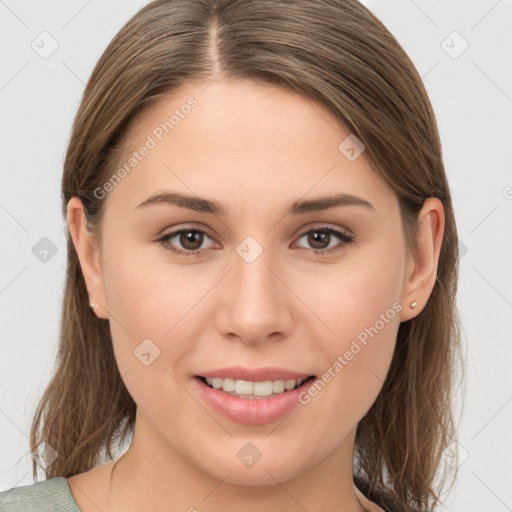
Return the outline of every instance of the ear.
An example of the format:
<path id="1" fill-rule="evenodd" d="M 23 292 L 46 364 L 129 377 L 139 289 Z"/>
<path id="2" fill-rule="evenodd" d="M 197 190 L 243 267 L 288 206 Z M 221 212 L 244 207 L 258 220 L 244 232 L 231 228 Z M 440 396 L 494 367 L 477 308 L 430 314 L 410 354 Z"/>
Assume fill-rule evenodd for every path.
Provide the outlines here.
<path id="1" fill-rule="evenodd" d="M 90 301 L 94 307 L 92 308 L 98 317 L 108 319 L 108 313 L 104 286 L 100 263 L 100 256 L 96 237 L 87 229 L 85 212 L 81 200 L 77 197 L 72 197 L 68 203 L 66 219 L 74 246 L 77 253 L 84 278 L 89 295 Z"/>
<path id="2" fill-rule="evenodd" d="M 422 311 L 430 296 L 437 279 L 437 267 L 442 244 L 445 224 L 444 207 L 439 199 L 431 197 L 425 200 L 418 219 L 420 226 L 416 248 L 412 253 L 408 253 L 403 293 L 401 302 L 403 306 L 400 317 L 401 322 L 406 321 L 416 316 Z M 414 309 L 409 307 L 412 302 L 418 303 Z"/>

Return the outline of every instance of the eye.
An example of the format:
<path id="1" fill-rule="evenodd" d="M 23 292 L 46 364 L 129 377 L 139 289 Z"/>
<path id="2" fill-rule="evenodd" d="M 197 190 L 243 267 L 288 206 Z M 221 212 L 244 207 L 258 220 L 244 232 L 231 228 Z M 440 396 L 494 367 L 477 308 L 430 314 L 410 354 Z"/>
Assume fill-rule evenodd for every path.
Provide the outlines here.
<path id="1" fill-rule="evenodd" d="M 205 237 L 212 239 L 205 231 L 194 228 L 185 228 L 168 233 L 157 239 L 166 249 L 172 252 L 189 257 L 199 256 L 205 252 L 209 252 L 211 248 L 201 248 L 205 240 Z M 347 245 L 356 239 L 352 236 L 347 234 L 340 230 L 327 226 L 323 226 L 305 231 L 298 240 L 307 237 L 307 243 L 312 246 L 311 250 L 314 254 L 323 256 L 340 251 Z M 337 238 L 339 244 L 330 245 Z M 174 247 L 178 243 L 183 248 L 181 249 Z M 176 239 L 173 243 L 173 239 Z"/>
<path id="2" fill-rule="evenodd" d="M 313 247 L 312 252 L 318 255 L 326 255 L 340 251 L 347 245 L 355 240 L 354 237 L 334 228 L 326 226 L 323 226 L 306 231 L 300 236 L 299 240 L 307 236 L 307 243 Z M 339 242 L 333 246 L 329 244 L 334 241 L 333 236 L 339 240 Z"/>
<path id="3" fill-rule="evenodd" d="M 209 252 L 209 248 L 199 251 L 204 241 L 204 236 L 211 238 L 206 232 L 195 228 L 185 228 L 187 229 L 182 229 L 166 234 L 158 240 L 167 249 L 173 252 L 187 256 L 196 256 L 205 250 Z M 182 246 L 184 250 L 176 249 L 170 242 L 175 238 L 177 238 L 176 242 L 177 242 Z"/>

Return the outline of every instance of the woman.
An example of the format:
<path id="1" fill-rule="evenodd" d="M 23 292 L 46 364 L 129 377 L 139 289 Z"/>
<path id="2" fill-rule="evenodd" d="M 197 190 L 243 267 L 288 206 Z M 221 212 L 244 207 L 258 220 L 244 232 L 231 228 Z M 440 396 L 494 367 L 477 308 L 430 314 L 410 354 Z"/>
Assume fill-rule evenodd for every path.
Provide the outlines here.
<path id="1" fill-rule="evenodd" d="M 459 327 L 455 301 L 458 271 L 457 232 L 434 113 L 418 73 L 392 34 L 357 0 L 296 1 L 161 0 L 148 4 L 121 29 L 100 59 L 84 91 L 67 152 L 62 183 L 63 210 L 68 226 L 68 266 L 57 368 L 34 417 L 30 448 L 45 451 L 42 460 L 47 480 L 1 493 L 0 502 L 13 512 L 30 503 L 69 510 L 257 510 L 360 511 L 431 510 L 438 502 L 446 471 L 441 458 L 456 434 L 451 406 L 455 361 L 459 354 Z M 112 448 L 131 437 L 130 449 L 114 460 Z"/>

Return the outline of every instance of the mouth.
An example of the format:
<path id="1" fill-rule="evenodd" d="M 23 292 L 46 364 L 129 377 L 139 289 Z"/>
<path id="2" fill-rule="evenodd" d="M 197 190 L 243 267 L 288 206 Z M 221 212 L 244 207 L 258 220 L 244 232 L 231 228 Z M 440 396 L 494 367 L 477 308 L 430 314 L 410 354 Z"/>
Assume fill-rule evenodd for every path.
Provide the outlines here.
<path id="1" fill-rule="evenodd" d="M 303 403 L 300 398 L 316 380 L 316 376 L 300 375 L 300 379 L 278 379 L 263 381 L 252 381 L 196 375 L 193 379 L 197 388 L 198 394 L 202 399 L 207 407 L 233 421 L 240 424 L 250 426 L 260 426 L 280 421 Z"/>
<path id="2" fill-rule="evenodd" d="M 317 379 L 316 375 L 300 372 L 290 369 L 273 366 L 255 367 L 232 366 L 207 370 L 203 370 L 192 378 L 193 388 L 197 390 L 197 395 L 204 404 L 205 408 L 222 415 L 230 420 L 243 425 L 258 426 L 280 421 L 294 410 L 305 403 L 301 399 L 303 395 L 308 393 L 308 389 Z"/>
<path id="3" fill-rule="evenodd" d="M 207 377 L 198 375 L 196 378 L 209 388 L 236 397 L 244 399 L 269 399 L 283 395 L 300 389 L 305 388 L 315 380 L 317 376 L 313 375 L 297 379 L 280 379 L 261 381 L 253 381 L 237 379 L 214 377 Z"/>

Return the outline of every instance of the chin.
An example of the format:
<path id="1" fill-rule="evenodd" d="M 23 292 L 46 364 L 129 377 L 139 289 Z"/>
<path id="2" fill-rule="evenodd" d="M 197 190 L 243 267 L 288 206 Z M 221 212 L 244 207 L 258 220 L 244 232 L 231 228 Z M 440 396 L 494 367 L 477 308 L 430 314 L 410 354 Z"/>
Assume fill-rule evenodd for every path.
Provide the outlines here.
<path id="1" fill-rule="evenodd" d="M 230 460 L 220 464 L 221 470 L 218 466 L 214 468 L 208 468 L 202 467 L 204 471 L 214 478 L 229 484 L 249 487 L 274 486 L 278 482 L 284 482 L 296 476 L 305 470 L 303 466 L 299 466 L 297 461 L 292 457 L 288 460 L 274 455 L 265 462 L 263 458 L 258 461 L 251 467 L 247 467 L 237 459 L 235 463 Z"/>

